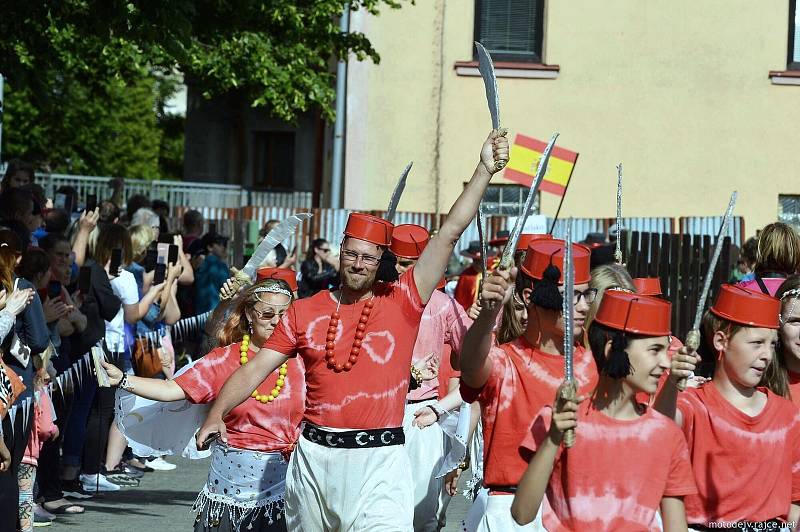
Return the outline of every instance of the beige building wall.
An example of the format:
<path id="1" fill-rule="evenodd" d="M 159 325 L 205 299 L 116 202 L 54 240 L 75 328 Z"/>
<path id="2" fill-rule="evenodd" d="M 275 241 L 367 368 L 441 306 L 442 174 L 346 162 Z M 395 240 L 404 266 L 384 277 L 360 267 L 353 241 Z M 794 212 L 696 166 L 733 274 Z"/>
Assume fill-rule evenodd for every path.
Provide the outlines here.
<path id="1" fill-rule="evenodd" d="M 551 0 L 546 3 L 543 62 L 561 67 L 556 79 L 499 79 L 502 125 L 508 128 L 510 139 L 517 132 L 545 140 L 555 131 L 561 132 L 558 145 L 580 153 L 561 216 L 612 217 L 615 211 L 616 164 L 622 160 L 625 170 L 624 216 L 720 216 L 734 187 L 739 191 L 738 214 L 746 217 L 747 234 L 777 218 L 778 194 L 800 194 L 797 170 L 800 158 L 800 86 L 772 85 L 767 72 L 786 68 L 789 0 L 672 0 L 668 2 L 633 0 Z M 348 77 L 345 208 L 384 209 L 397 176 L 410 159 L 415 163 L 400 210 L 446 212 L 476 165 L 480 145 L 491 128 L 481 78 L 456 75 L 455 62 L 470 61 L 474 27 L 474 2 L 466 0 L 424 0 L 397 10 L 384 9 L 378 17 L 356 12 L 351 19 L 351 28 L 365 32 L 381 55 L 380 64 L 350 62 Z M 544 193 L 541 213 L 553 216 L 557 205 L 557 197 Z"/>

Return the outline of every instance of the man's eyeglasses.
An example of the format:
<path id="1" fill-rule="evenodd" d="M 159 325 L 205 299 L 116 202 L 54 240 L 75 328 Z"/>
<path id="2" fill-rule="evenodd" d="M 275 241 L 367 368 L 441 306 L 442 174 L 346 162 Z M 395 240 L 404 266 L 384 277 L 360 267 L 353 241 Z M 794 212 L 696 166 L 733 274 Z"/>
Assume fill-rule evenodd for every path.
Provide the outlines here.
<path id="1" fill-rule="evenodd" d="M 341 253 L 341 257 L 344 261 L 349 262 L 355 263 L 360 257 L 364 264 L 371 266 L 376 266 L 379 262 L 381 258 L 369 255 L 362 255 L 350 250 L 343 250 Z"/>
<path id="2" fill-rule="evenodd" d="M 329 248 L 316 248 L 320 251 L 324 253 L 328 253 L 332 250 Z"/>
<path id="3" fill-rule="evenodd" d="M 590 288 L 582 292 L 578 290 L 575 290 L 573 296 L 573 305 L 577 305 L 580 299 L 583 298 L 587 304 L 591 304 L 597 299 L 598 289 L 594 288 Z"/>

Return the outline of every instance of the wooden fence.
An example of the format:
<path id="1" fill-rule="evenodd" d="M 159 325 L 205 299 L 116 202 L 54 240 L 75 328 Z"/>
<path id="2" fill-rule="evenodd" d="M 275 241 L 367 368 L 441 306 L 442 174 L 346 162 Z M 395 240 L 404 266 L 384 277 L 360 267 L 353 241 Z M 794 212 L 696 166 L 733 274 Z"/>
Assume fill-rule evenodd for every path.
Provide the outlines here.
<path id="1" fill-rule="evenodd" d="M 665 297 L 672 302 L 672 313 L 673 334 L 683 339 L 692 326 L 700 293 L 714 248 L 714 239 L 708 235 L 700 235 L 632 232 L 627 237 L 627 252 L 625 256 L 628 269 L 633 277 L 659 277 Z M 725 237 L 719 261 L 716 267 L 706 308 L 711 304 L 721 284 L 727 282 L 738 255 L 738 249 L 731 245 L 731 237 Z"/>

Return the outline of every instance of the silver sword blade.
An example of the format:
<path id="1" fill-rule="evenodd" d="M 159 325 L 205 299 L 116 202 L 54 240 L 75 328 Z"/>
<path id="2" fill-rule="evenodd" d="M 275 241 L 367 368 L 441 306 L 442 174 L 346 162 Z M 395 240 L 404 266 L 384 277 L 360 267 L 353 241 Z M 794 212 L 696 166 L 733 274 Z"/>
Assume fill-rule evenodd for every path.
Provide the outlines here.
<path id="1" fill-rule="evenodd" d="M 270 231 L 258 246 L 249 260 L 242 270 L 246 274 L 253 280 L 256 276 L 256 271 L 266 257 L 268 253 L 284 240 L 290 236 L 303 221 L 311 218 L 313 214 L 307 213 L 299 213 L 289 217 Z"/>
<path id="2" fill-rule="evenodd" d="M 396 214 L 396 210 L 406 185 L 407 177 L 414 162 L 410 162 L 405 168 L 401 174 L 393 192 L 387 209 L 386 220 L 393 223 Z"/>
<path id="3" fill-rule="evenodd" d="M 500 116 L 499 99 L 497 87 L 497 83 L 492 60 L 489 54 L 486 50 L 477 40 L 475 43 L 479 62 L 479 70 L 484 82 L 487 101 L 491 117 L 492 125 L 493 129 L 499 129 L 500 125 Z"/>
<path id="4" fill-rule="evenodd" d="M 488 267 L 488 245 L 485 237 L 486 227 L 486 223 L 485 214 L 483 210 L 483 206 L 481 203 L 478 210 L 477 219 L 478 233 L 479 237 L 483 276 L 485 277 Z"/>
<path id="5" fill-rule="evenodd" d="M 725 213 L 719 233 L 718 233 L 712 258 L 705 276 L 703 286 L 698 303 L 693 324 L 692 330 L 699 330 L 699 329 L 711 284 L 721 251 L 722 247 L 738 196 L 737 191 L 734 191 L 731 196 L 728 207 Z"/>
<path id="6" fill-rule="evenodd" d="M 564 291 L 563 296 L 563 305 L 562 309 L 564 321 L 564 348 L 565 380 L 571 383 L 574 379 L 573 362 L 573 337 L 572 332 L 574 320 L 574 307 L 573 303 L 574 287 L 574 282 L 572 226 L 572 218 L 568 219 L 565 244 L 563 264 Z"/>
<path id="7" fill-rule="evenodd" d="M 551 138 L 538 162 L 538 167 L 532 184 L 525 202 L 522 214 L 517 220 L 509 236 L 509 239 L 502 254 L 499 266 L 500 269 L 509 269 L 513 264 L 513 259 L 516 248 L 518 242 L 526 221 L 530 213 L 534 199 L 546 172 L 551 154 L 556 140 L 560 133 L 555 133 Z"/>

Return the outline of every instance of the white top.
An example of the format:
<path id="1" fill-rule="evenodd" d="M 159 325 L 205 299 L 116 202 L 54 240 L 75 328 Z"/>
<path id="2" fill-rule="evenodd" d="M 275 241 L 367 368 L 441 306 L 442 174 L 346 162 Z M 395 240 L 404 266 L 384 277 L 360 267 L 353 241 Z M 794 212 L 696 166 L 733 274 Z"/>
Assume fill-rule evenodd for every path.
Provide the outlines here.
<path id="1" fill-rule="evenodd" d="M 109 282 L 115 295 L 121 299 L 122 306 L 111 322 L 106 321 L 106 331 L 105 335 L 106 347 L 112 352 L 123 352 L 125 348 L 124 317 L 124 305 L 128 305 L 137 304 L 139 301 L 137 285 L 133 274 L 121 268 L 119 276 Z"/>

